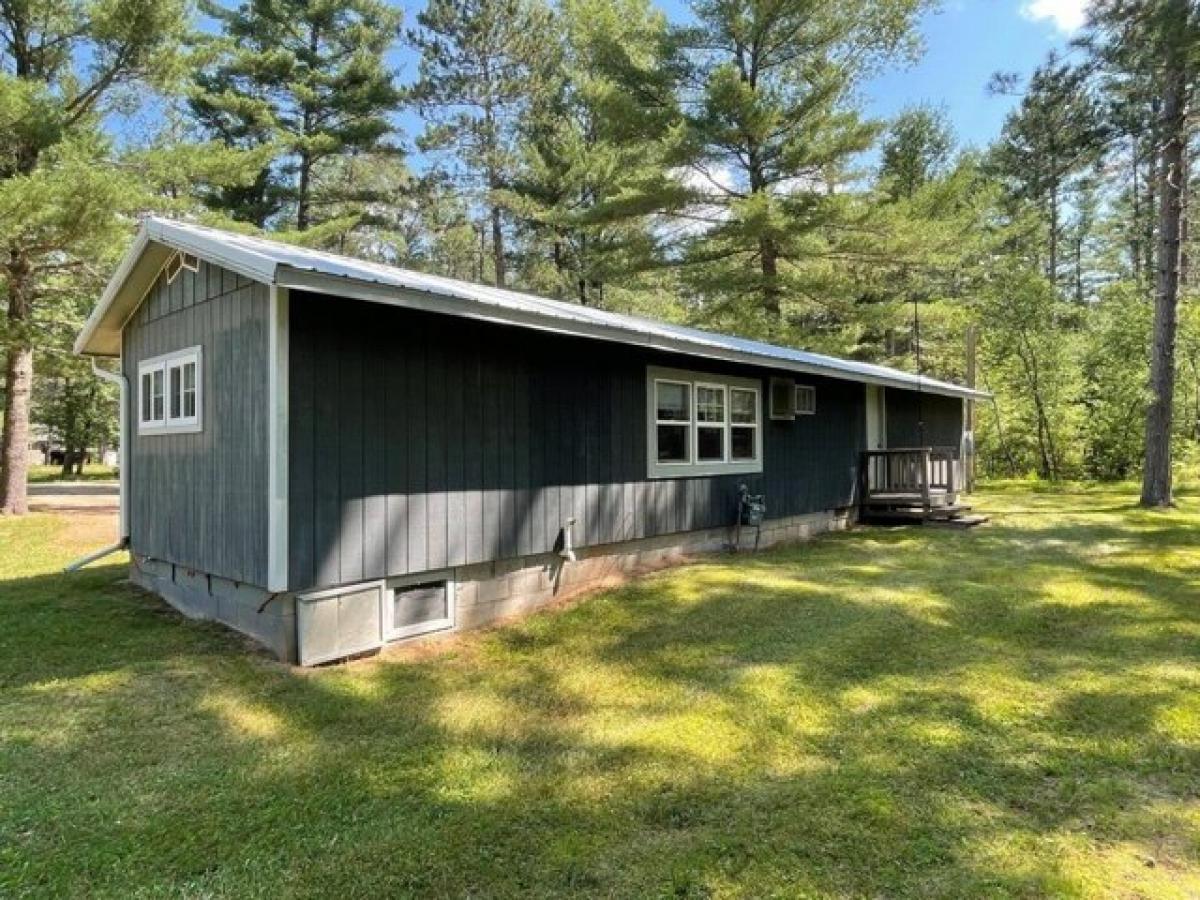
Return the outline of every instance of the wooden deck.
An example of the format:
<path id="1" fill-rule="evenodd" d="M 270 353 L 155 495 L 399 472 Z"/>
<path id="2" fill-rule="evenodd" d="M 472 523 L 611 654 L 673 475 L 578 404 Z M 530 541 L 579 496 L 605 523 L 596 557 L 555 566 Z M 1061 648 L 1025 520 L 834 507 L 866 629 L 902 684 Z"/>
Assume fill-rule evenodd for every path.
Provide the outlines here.
<path id="1" fill-rule="evenodd" d="M 909 522 L 967 528 L 986 522 L 986 516 L 970 515 L 971 507 L 959 502 L 959 494 L 965 481 L 961 463 L 954 448 L 934 447 L 919 447 L 868 451 L 863 453 L 860 469 L 860 518 L 867 523 L 891 524 Z"/>

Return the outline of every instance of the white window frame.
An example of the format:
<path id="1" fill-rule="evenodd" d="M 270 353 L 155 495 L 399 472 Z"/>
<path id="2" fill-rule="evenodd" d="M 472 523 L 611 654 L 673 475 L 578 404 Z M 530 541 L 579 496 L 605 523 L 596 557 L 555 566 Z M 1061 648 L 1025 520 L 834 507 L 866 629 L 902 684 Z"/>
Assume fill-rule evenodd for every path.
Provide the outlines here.
<path id="1" fill-rule="evenodd" d="M 733 455 L 732 438 L 733 430 L 736 428 L 753 430 L 755 453 L 753 460 L 761 459 L 762 450 L 761 407 L 761 392 L 756 388 L 749 388 L 736 385 L 731 385 L 728 392 L 729 409 L 728 444 L 728 460 L 735 464 L 752 461 L 743 459 L 735 459 Z M 751 423 L 733 421 L 733 396 L 734 391 L 751 393 L 754 395 L 755 411 L 755 421 Z"/>
<path id="2" fill-rule="evenodd" d="M 139 434 L 152 435 L 197 433 L 203 430 L 203 354 L 201 345 L 187 348 L 140 361 L 138 365 L 138 394 L 137 401 Z M 150 407 L 151 416 L 146 418 L 143 397 L 147 375 L 152 381 L 156 373 L 161 376 L 163 389 L 162 398 L 163 408 L 161 417 L 154 416 L 153 400 Z M 195 415 L 183 415 L 183 371 L 188 364 L 195 365 Z M 171 397 L 172 393 L 171 376 L 173 371 L 180 371 L 180 415 L 172 415 Z"/>
<path id="3" fill-rule="evenodd" d="M 763 440 L 764 396 L 762 380 L 650 366 L 647 370 L 647 423 L 648 477 L 654 479 L 760 473 L 763 469 Z M 753 459 L 736 460 L 732 459 L 732 393 L 735 389 L 752 393 L 754 397 L 755 423 L 740 423 L 740 427 L 752 427 L 756 430 Z M 659 420 L 657 413 L 657 384 L 664 383 L 687 385 L 690 405 L 688 420 Z M 658 457 L 658 425 L 687 426 L 688 462 L 659 462 Z M 724 397 L 724 421 L 720 423 L 701 423 L 698 417 L 697 388 L 720 388 Z M 723 432 L 723 459 L 719 461 L 698 461 L 698 428 L 719 426 Z"/>
<path id="4" fill-rule="evenodd" d="M 384 642 L 396 641 L 431 633 L 454 629 L 456 622 L 456 584 L 451 570 L 445 570 L 387 580 L 381 595 L 381 635 Z M 397 628 L 394 623 L 394 612 L 395 594 L 420 585 L 439 582 L 445 584 L 447 616 Z"/>
<path id="5" fill-rule="evenodd" d="M 797 416 L 816 414 L 816 389 L 814 385 L 797 384 L 795 388 L 794 409 Z M 800 399 L 802 395 L 807 395 L 810 399 L 810 404 L 802 404 Z"/>
<path id="6" fill-rule="evenodd" d="M 724 464 L 730 461 L 729 434 L 731 411 L 729 400 L 729 386 L 723 383 L 712 381 L 697 381 L 692 384 L 693 402 L 692 428 L 695 463 L 700 465 Z M 699 414 L 699 394 L 701 389 L 716 390 L 721 393 L 724 417 L 721 423 L 701 422 Z M 722 430 L 722 454 L 720 459 L 709 459 L 701 460 L 699 454 L 699 433 L 701 429 Z"/>
<path id="7" fill-rule="evenodd" d="M 652 438 L 652 447 L 651 458 L 657 467 L 691 467 L 695 461 L 693 425 L 695 418 L 695 408 L 692 384 L 689 380 L 671 377 L 654 377 L 650 379 L 650 407 L 654 421 L 651 428 Z M 657 388 L 659 384 L 671 384 L 684 387 L 688 395 L 688 410 L 689 416 L 688 420 L 658 419 Z M 686 459 L 678 461 L 659 461 L 657 450 L 658 426 L 678 427 L 684 430 Z"/>

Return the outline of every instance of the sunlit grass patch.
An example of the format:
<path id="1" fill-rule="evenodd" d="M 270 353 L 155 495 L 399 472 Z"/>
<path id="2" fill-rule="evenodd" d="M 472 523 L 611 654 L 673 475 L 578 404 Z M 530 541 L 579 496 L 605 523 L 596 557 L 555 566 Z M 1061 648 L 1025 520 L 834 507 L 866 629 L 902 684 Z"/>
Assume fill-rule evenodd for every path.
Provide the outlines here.
<path id="1" fill-rule="evenodd" d="M 1130 487 L 1001 485 L 972 499 L 994 522 L 970 533 L 916 528 L 853 531 L 774 551 L 702 560 L 446 646 L 302 673 L 249 653 L 241 640 L 210 625 L 186 621 L 124 584 L 120 564 L 63 577 L 62 563 L 111 539 L 106 525 L 44 515 L 0 522 L 0 896 L 586 896 L 1189 897 L 1200 893 L 1200 498 L 1185 492 L 1175 511 L 1142 512 Z"/>

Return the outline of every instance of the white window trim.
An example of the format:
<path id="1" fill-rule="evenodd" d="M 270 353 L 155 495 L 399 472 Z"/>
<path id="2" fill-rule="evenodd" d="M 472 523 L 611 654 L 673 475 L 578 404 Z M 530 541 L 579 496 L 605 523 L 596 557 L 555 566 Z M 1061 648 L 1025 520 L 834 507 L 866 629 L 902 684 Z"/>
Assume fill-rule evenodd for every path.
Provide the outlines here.
<path id="1" fill-rule="evenodd" d="M 651 457 L 655 465 L 662 467 L 691 467 L 695 461 L 693 424 L 695 419 L 694 396 L 691 382 L 686 379 L 670 377 L 651 377 L 650 382 L 650 405 L 654 418 L 651 430 L 653 445 Z M 658 419 L 657 388 L 658 384 L 672 384 L 684 387 L 688 391 L 689 420 Z M 681 461 L 659 461 L 657 457 L 657 431 L 659 425 L 683 428 L 685 432 L 685 443 L 686 459 Z"/>
<path id="2" fill-rule="evenodd" d="M 698 466 L 724 464 L 730 462 L 729 446 L 731 409 L 729 403 L 729 386 L 723 383 L 712 381 L 697 381 L 692 385 L 693 403 L 694 408 L 692 418 L 693 444 L 695 451 L 695 461 Z M 722 423 L 701 422 L 699 415 L 699 392 L 701 388 L 721 391 L 724 418 Z M 699 455 L 699 433 L 702 428 L 715 430 L 719 428 L 722 433 L 722 454 L 720 459 L 710 459 L 700 460 Z"/>
<path id="3" fill-rule="evenodd" d="M 140 361 L 138 365 L 138 371 L 136 407 L 138 411 L 138 433 L 144 435 L 156 435 L 197 433 L 203 431 L 203 354 L 201 346 L 194 346 Z M 195 391 L 195 416 L 171 416 L 171 370 L 180 369 L 188 363 L 194 363 L 196 368 Z M 143 394 L 144 376 L 161 371 L 163 386 L 163 418 L 143 418 Z"/>
<path id="4" fill-rule="evenodd" d="M 807 415 L 816 415 L 816 389 L 814 385 L 796 384 L 795 389 L 794 407 L 796 416 Z M 806 409 L 802 407 L 799 399 L 802 392 L 806 392 L 811 398 L 811 408 Z"/>
<path id="5" fill-rule="evenodd" d="M 757 387 L 749 388 L 731 384 L 728 394 L 729 404 L 729 429 L 728 458 L 731 463 L 737 464 L 753 461 L 742 459 L 733 459 L 732 433 L 734 428 L 749 429 L 754 430 L 755 461 L 761 458 L 762 449 L 761 440 L 762 431 L 760 427 L 762 411 L 761 404 L 761 392 Z M 754 423 L 738 422 L 733 422 L 733 400 L 732 395 L 734 391 L 748 392 L 753 394 L 756 411 L 756 417 Z"/>
<path id="6" fill-rule="evenodd" d="M 381 593 L 381 621 L 382 638 L 384 642 L 396 641 L 431 633 L 453 629 L 456 623 L 456 584 L 451 570 L 444 570 L 386 580 L 385 588 Z M 397 590 L 402 591 L 422 584 L 444 582 L 446 592 L 447 616 L 441 619 L 436 619 L 397 628 L 394 625 L 394 595 Z"/>
<path id="7" fill-rule="evenodd" d="M 654 479 L 761 473 L 763 469 L 763 431 L 761 427 L 764 415 L 762 382 L 756 379 L 650 366 L 647 370 L 647 451 L 648 477 Z M 716 427 L 716 423 L 698 423 L 697 387 L 715 387 L 723 389 L 725 402 L 723 461 L 697 461 L 697 427 Z M 755 395 L 756 422 L 741 423 L 741 427 L 755 427 L 755 455 L 753 459 L 733 460 L 731 442 L 732 412 L 731 389 L 739 389 L 751 392 Z M 684 384 L 689 387 L 689 421 L 658 420 L 656 388 L 660 382 Z M 657 429 L 660 425 L 687 425 L 689 462 L 658 462 Z"/>

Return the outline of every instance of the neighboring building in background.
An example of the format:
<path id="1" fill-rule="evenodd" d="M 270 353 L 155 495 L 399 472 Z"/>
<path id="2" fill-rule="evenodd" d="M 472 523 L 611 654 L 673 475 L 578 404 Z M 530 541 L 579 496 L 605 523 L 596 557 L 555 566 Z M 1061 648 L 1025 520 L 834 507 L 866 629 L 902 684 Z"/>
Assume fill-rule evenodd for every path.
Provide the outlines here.
<path id="1" fill-rule="evenodd" d="M 136 580 L 190 614 L 216 619 L 256 637 L 283 659 L 310 663 L 339 658 L 420 634 L 472 626 L 544 604 L 563 588 L 575 589 L 632 568 L 730 544 L 741 488 L 766 497 L 763 545 L 845 526 L 878 477 L 863 470 L 864 451 L 897 446 L 961 447 L 964 401 L 982 393 L 902 372 L 359 261 L 261 239 L 151 218 L 144 226 L 76 343 L 77 352 L 120 358 L 126 389 L 122 515 Z"/>

